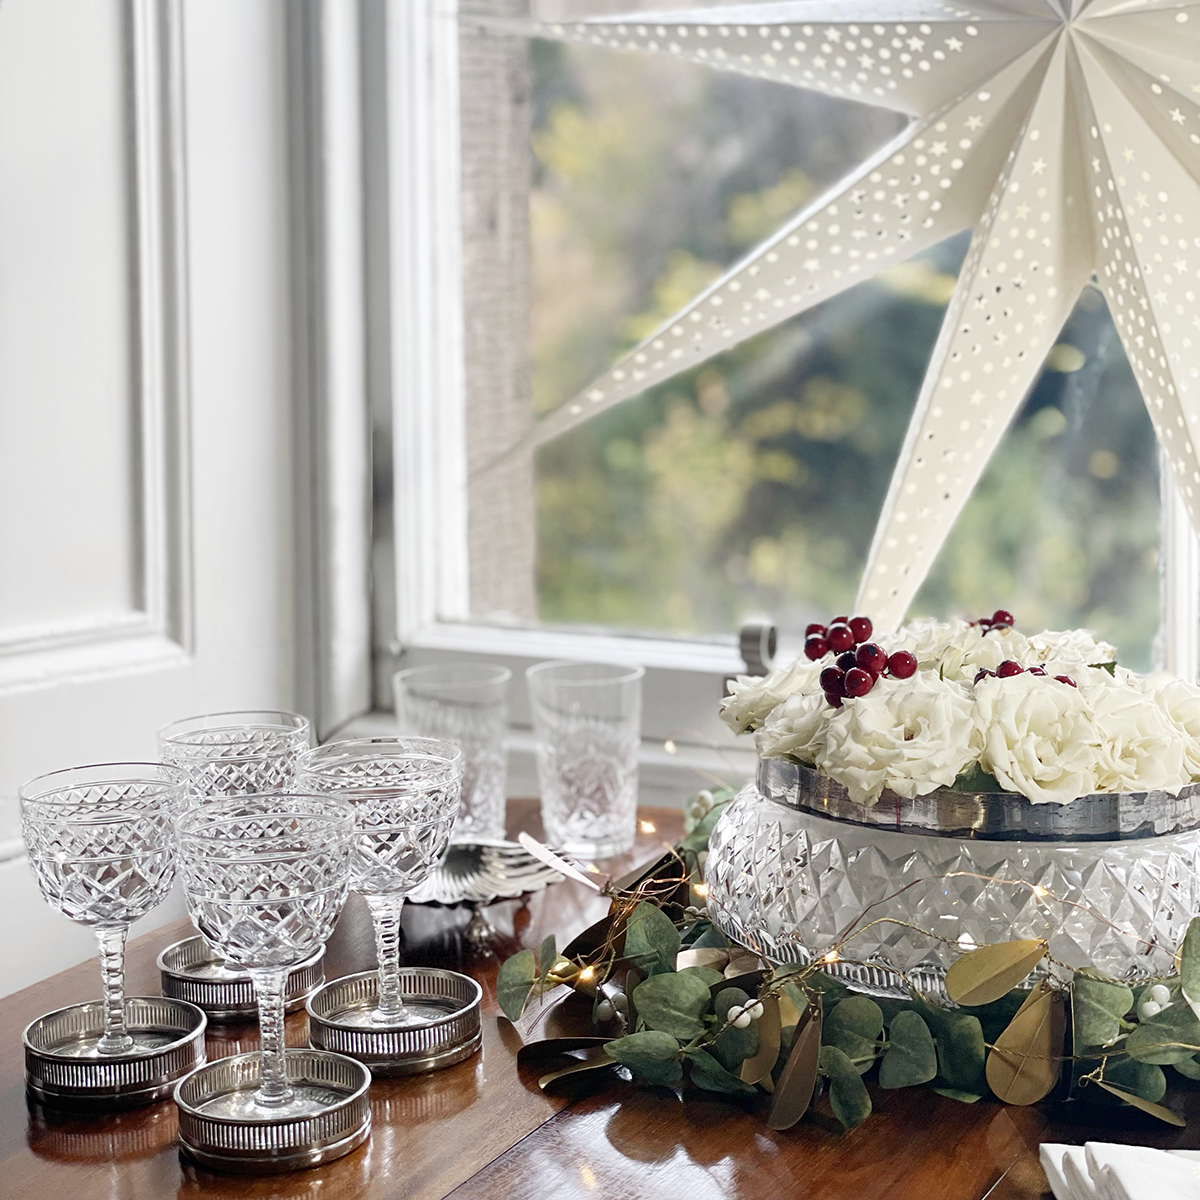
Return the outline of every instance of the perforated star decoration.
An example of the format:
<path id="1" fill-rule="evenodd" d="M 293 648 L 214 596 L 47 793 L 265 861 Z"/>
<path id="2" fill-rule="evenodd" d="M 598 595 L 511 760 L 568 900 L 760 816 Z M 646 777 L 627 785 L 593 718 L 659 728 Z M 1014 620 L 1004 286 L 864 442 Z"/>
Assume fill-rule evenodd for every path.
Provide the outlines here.
<path id="1" fill-rule="evenodd" d="M 882 628 L 898 624 L 1084 287 L 1094 276 L 1106 297 L 1161 444 L 1197 530 L 1200 521 L 1200 0 L 997 0 L 968 7 L 931 0 L 796 0 L 792 2 L 591 19 L 577 23 L 524 25 L 526 32 L 580 44 L 646 51 L 899 110 L 913 117 L 901 136 L 795 217 L 586 390 L 543 420 L 536 436 L 542 441 L 964 229 L 974 232 L 880 517 L 857 602 Z"/>

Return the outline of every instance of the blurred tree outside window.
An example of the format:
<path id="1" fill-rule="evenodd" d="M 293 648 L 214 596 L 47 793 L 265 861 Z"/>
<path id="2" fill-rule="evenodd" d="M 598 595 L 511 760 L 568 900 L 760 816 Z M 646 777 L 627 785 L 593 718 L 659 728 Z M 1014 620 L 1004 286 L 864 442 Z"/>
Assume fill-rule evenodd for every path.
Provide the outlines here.
<path id="1" fill-rule="evenodd" d="M 539 450 L 536 473 L 539 620 L 545 623 L 701 636 L 731 634 L 748 615 L 769 613 L 788 634 L 851 605 L 885 494 L 969 236 L 964 234 L 594 419 Z M 533 395 L 539 413 L 563 403 L 762 238 L 898 131 L 903 119 L 889 112 L 667 60 L 532 41 L 534 175 L 531 183 Z M 1026 631 L 1087 625 L 1118 645 L 1123 663 L 1146 669 L 1158 626 L 1159 480 L 1154 434 L 1100 293 L 1088 290 L 948 541 L 910 614 L 975 615 L 1008 607 Z"/>

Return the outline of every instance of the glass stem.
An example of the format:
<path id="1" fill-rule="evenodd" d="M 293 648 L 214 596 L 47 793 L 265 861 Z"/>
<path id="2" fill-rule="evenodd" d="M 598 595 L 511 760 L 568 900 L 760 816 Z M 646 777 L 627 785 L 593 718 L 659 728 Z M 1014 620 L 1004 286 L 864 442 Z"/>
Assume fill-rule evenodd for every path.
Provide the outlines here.
<path id="1" fill-rule="evenodd" d="M 264 1106 L 278 1106 L 290 1101 L 293 1093 L 287 1077 L 284 1032 L 285 1006 L 284 997 L 288 972 L 287 968 L 265 968 L 250 971 L 259 1008 L 261 1052 L 261 1077 L 260 1084 L 254 1095 L 255 1102 Z"/>
<path id="2" fill-rule="evenodd" d="M 100 1054 L 120 1054 L 129 1052 L 135 1046 L 126 1026 L 124 1003 L 124 956 L 127 933 L 127 925 L 98 927 L 95 931 L 99 949 L 104 1009 L 104 1033 L 96 1045 Z"/>
<path id="3" fill-rule="evenodd" d="M 400 935 L 400 917 L 404 902 L 404 895 L 376 895 L 366 897 L 373 918 L 378 964 L 378 1004 L 371 1017 L 375 1023 L 387 1025 L 404 1024 L 410 1016 L 401 998 L 399 945 Z"/>

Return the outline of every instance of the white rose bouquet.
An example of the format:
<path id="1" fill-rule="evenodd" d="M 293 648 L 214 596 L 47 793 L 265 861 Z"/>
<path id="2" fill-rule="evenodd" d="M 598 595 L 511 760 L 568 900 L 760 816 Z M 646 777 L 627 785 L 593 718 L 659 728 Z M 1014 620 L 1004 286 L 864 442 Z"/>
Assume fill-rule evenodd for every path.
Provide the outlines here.
<path id="1" fill-rule="evenodd" d="M 856 802 L 872 806 L 885 788 L 909 799 L 982 776 L 1037 803 L 1066 803 L 1093 792 L 1170 791 L 1200 780 L 1200 687 L 1166 676 L 1141 677 L 1115 665 L 1115 649 L 1086 630 L 1046 631 L 1028 638 L 1015 629 L 1010 613 L 1002 610 L 977 622 L 921 619 L 875 640 L 868 617 L 843 617 L 807 629 L 804 657 L 763 677 L 739 677 L 722 706 L 722 716 L 736 732 L 754 731 L 760 756 L 793 758 L 842 783 Z"/>

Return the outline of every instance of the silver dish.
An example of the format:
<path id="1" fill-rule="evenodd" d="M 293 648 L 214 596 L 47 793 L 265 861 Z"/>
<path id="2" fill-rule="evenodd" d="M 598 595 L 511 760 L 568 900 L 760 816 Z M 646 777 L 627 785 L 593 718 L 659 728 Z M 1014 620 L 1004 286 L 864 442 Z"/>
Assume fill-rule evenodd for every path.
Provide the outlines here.
<path id="1" fill-rule="evenodd" d="M 1176 795 L 1161 791 L 1087 795 L 1065 804 L 1033 802 L 1015 793 L 956 792 L 943 789 L 909 800 L 885 789 L 876 805 L 868 808 L 851 800 L 844 785 L 792 760 L 772 757 L 759 759 L 757 785 L 760 796 L 779 804 L 856 825 L 936 836 L 986 840 L 1107 841 L 1148 838 L 1200 829 L 1200 784 L 1188 784 Z"/>
<path id="2" fill-rule="evenodd" d="M 197 935 L 168 946 L 157 958 L 164 995 L 189 1002 L 202 1009 L 211 1021 L 257 1020 L 258 1009 L 251 978 L 248 972 L 228 967 L 203 936 Z M 295 967 L 289 974 L 285 994 L 285 1012 L 300 1010 L 309 995 L 324 982 L 324 948 L 316 955 Z"/>
<path id="3" fill-rule="evenodd" d="M 252 1092 L 259 1084 L 261 1059 L 257 1052 L 218 1060 L 188 1075 L 174 1090 L 179 1116 L 179 1140 L 184 1153 L 202 1166 L 224 1171 L 257 1174 L 283 1172 L 320 1165 L 350 1153 L 368 1139 L 372 1125 L 369 1099 L 370 1071 L 350 1058 L 317 1050 L 288 1048 L 287 1069 L 290 1082 L 309 1085 L 337 1095 L 338 1099 L 320 1114 L 280 1118 L 268 1121 L 246 1121 L 208 1114 L 205 1109 L 237 1092 Z"/>
<path id="4" fill-rule="evenodd" d="M 482 906 L 536 892 L 562 879 L 560 874 L 540 861 L 517 843 L 500 840 L 491 841 L 478 840 L 467 843 L 451 844 L 446 855 L 433 874 L 407 897 L 410 902 L 450 907 L 463 905 Z"/>
<path id="5" fill-rule="evenodd" d="M 378 977 L 375 971 L 348 976 L 326 984 L 310 997 L 306 1005 L 310 1022 L 310 1041 L 314 1046 L 344 1054 L 365 1063 L 375 1075 L 410 1075 L 447 1067 L 477 1053 L 482 1043 L 480 1008 L 483 990 L 472 978 L 445 969 L 413 967 L 401 970 L 402 1000 L 408 1009 L 423 1019 L 419 1023 L 401 1028 L 371 1027 L 364 1017 L 377 1003 Z"/>
<path id="6" fill-rule="evenodd" d="M 127 1027 L 140 1044 L 132 1053 L 110 1056 L 80 1055 L 80 1045 L 104 1033 L 104 1006 L 100 1000 L 71 1006 L 38 1017 L 23 1032 L 26 1086 L 30 1094 L 48 1107 L 101 1108 L 107 1110 L 151 1104 L 168 1096 L 178 1080 L 205 1063 L 205 1014 L 194 1005 L 177 999 L 154 997 L 126 997 L 125 1008 Z"/>

